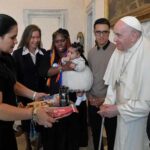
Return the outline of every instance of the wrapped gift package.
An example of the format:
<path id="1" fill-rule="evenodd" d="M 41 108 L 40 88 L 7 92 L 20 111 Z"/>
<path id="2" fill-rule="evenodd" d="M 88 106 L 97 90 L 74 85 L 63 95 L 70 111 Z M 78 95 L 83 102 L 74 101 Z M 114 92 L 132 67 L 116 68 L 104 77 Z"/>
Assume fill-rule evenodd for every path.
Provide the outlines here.
<path id="1" fill-rule="evenodd" d="M 73 113 L 77 113 L 78 111 L 75 106 L 74 104 L 68 104 L 68 106 L 63 106 L 63 108 L 60 104 L 60 99 L 59 94 L 56 94 L 52 96 L 47 96 L 43 97 L 43 100 L 41 101 L 33 101 L 35 102 L 28 103 L 27 108 L 34 107 L 32 108 L 45 107 L 51 107 L 52 109 L 52 111 L 50 115 L 54 118 L 58 119 L 68 116 Z"/>

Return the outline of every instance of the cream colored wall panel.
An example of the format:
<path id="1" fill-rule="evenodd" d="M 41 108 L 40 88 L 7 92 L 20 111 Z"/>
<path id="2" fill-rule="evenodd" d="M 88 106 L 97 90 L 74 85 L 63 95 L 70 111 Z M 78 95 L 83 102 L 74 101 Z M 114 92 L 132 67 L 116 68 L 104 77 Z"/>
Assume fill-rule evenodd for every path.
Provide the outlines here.
<path id="1" fill-rule="evenodd" d="M 42 43 L 44 48 L 46 49 L 50 49 L 51 45 L 52 37 L 52 33 L 59 28 L 59 19 L 55 18 L 42 18 L 38 17 L 40 18 L 36 17 L 38 18 L 33 18 L 31 23 L 37 24 L 41 29 L 42 33 Z"/>
<path id="2" fill-rule="evenodd" d="M 66 10 L 68 11 L 67 20 L 65 23 L 66 23 L 66 27 L 69 31 L 71 36 L 71 40 L 74 41 L 76 40 L 77 36 L 77 34 L 79 31 L 84 32 L 85 28 L 85 24 L 84 15 L 85 14 L 84 7 L 84 1 L 82 0 L 42 0 L 44 1 L 38 0 L 0 0 L 0 13 L 5 13 L 10 15 L 14 17 L 18 22 L 19 27 L 18 40 L 20 40 L 21 35 L 26 25 L 25 26 L 23 14 L 23 10 L 28 9 L 36 9 L 57 10 L 55 9 L 59 10 L 61 9 Z"/>

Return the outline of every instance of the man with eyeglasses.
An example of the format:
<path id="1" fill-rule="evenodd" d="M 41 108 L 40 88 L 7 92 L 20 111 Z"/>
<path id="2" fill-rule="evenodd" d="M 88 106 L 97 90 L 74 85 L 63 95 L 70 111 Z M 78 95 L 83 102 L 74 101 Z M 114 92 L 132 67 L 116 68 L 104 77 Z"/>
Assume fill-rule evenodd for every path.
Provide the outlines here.
<path id="1" fill-rule="evenodd" d="M 89 117 L 89 121 L 91 128 L 92 134 L 93 136 L 94 150 L 98 150 L 101 130 L 102 120 L 101 116 L 96 113 L 99 109 L 99 107 L 103 102 L 106 95 L 107 90 L 107 86 L 105 85 L 104 84 L 103 78 L 107 65 L 112 54 L 115 48 L 115 44 L 109 41 L 110 25 L 109 21 L 105 18 L 100 18 L 95 21 L 94 26 L 95 43 L 96 45 L 89 51 L 88 58 L 89 65 L 92 71 L 94 79 L 93 85 L 91 89 L 88 94 L 88 100 L 89 104 L 88 111 Z M 110 119 L 106 118 L 104 123 L 107 137 L 108 150 L 113 150 L 115 136 L 116 130 L 116 117 Z M 101 146 L 101 150 L 103 150 L 103 143 Z"/>

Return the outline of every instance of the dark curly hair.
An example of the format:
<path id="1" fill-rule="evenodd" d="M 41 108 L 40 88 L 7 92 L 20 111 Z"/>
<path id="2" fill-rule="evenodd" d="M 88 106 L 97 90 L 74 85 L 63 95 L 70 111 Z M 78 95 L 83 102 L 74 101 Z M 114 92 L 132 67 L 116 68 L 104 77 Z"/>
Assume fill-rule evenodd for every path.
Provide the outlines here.
<path id="1" fill-rule="evenodd" d="M 51 49 L 55 49 L 55 43 L 54 45 L 55 41 L 55 40 L 57 36 L 57 35 L 61 35 L 63 38 L 67 40 L 66 43 L 66 47 L 68 48 L 69 47 L 71 43 L 70 40 L 70 36 L 68 30 L 61 28 L 59 28 L 59 29 L 55 31 L 52 35 L 52 44 Z"/>
<path id="2" fill-rule="evenodd" d="M 75 42 L 71 44 L 71 47 L 77 49 L 75 50 L 79 52 L 81 57 L 85 60 L 86 65 L 88 65 L 87 59 L 85 58 L 84 53 L 84 49 L 83 44 L 82 46 L 79 42 Z"/>
<path id="3" fill-rule="evenodd" d="M 76 49 L 76 52 L 77 50 L 80 54 L 81 56 L 84 52 L 84 49 L 82 45 L 78 42 L 75 42 L 71 44 L 71 47 Z"/>

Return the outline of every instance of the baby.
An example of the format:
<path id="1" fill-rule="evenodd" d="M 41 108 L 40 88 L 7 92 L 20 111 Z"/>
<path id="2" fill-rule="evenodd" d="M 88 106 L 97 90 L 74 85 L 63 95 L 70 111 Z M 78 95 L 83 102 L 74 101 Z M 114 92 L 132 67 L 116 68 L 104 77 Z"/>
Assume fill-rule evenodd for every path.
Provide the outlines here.
<path id="1" fill-rule="evenodd" d="M 85 91 L 89 91 L 93 83 L 93 76 L 91 71 L 87 64 L 88 64 L 86 59 L 83 54 L 84 50 L 83 51 L 83 46 L 79 43 L 74 42 L 69 48 L 67 52 L 67 56 L 62 58 L 61 62 L 63 63 L 61 64 L 66 64 L 67 62 L 71 62 L 70 67 L 74 70 L 70 71 L 64 71 L 62 75 L 62 85 L 69 87 L 69 91 L 70 90 L 77 92 L 77 98 L 76 105 L 80 105 L 81 102 L 85 100 L 86 100 L 86 96 Z"/>

